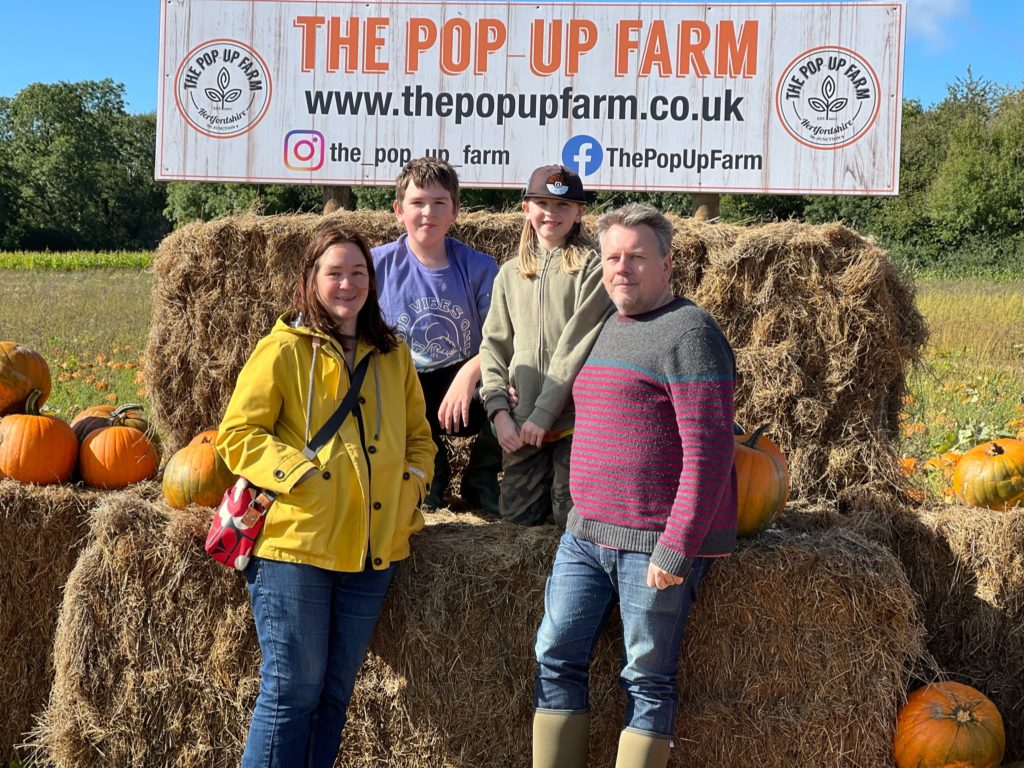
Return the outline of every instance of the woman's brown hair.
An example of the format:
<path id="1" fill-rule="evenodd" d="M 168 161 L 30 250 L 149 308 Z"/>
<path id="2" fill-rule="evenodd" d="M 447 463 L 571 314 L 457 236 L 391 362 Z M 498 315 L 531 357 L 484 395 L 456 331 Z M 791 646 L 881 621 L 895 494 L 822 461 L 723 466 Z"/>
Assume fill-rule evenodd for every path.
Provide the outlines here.
<path id="1" fill-rule="evenodd" d="M 292 309 L 301 315 L 303 324 L 312 329 L 327 333 L 335 338 L 347 349 L 351 343 L 344 337 L 339 327 L 317 295 L 316 280 L 320 258 L 331 247 L 350 243 L 355 245 L 365 258 L 369 280 L 367 298 L 357 316 L 356 337 L 370 344 L 383 353 L 391 352 L 399 343 L 393 329 L 385 323 L 378 300 L 376 276 L 372 256 L 365 240 L 359 233 L 337 222 L 329 222 L 318 227 L 303 254 L 299 281 L 292 300 Z"/>

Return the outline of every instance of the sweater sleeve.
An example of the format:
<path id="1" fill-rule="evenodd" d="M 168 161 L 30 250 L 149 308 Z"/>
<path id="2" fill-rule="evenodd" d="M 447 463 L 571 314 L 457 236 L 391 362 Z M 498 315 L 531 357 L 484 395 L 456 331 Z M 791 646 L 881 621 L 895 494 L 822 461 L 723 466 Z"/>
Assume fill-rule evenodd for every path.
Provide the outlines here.
<path id="1" fill-rule="evenodd" d="M 732 353 L 726 340 L 716 326 L 710 325 L 689 331 L 670 349 L 665 358 L 667 377 L 683 454 L 677 492 L 665 528 L 651 556 L 652 563 L 676 575 L 685 576 L 692 561 L 692 554 L 698 551 L 714 525 L 730 525 L 735 530 L 735 513 L 726 522 L 718 519 L 718 510 L 732 476 L 734 446 L 733 423 L 734 366 Z"/>
<path id="2" fill-rule="evenodd" d="M 508 270 L 502 269 L 494 281 L 489 310 L 484 322 L 480 354 L 482 384 L 480 394 L 489 417 L 501 409 L 510 410 L 507 393 L 509 382 L 509 365 L 513 355 L 514 333 L 506 295 L 505 282 L 508 274 Z"/>
<path id="3" fill-rule="evenodd" d="M 576 377 L 585 362 L 600 332 L 604 322 L 613 310 L 613 305 L 602 283 L 602 268 L 600 258 L 593 251 L 580 273 L 580 279 L 575 310 L 559 337 L 546 372 L 541 391 L 535 402 L 534 409 L 528 419 L 541 428 L 549 429 L 563 411 L 568 400 Z"/>
<path id="4" fill-rule="evenodd" d="M 270 337 L 264 337 L 257 345 L 240 373 L 219 429 L 216 447 L 229 469 L 257 486 L 280 493 L 289 492 L 303 475 L 315 465 L 304 457 L 303 453 L 275 436 L 275 427 L 284 406 L 284 395 L 279 382 L 295 378 L 287 369 L 295 363 L 295 358 Z"/>

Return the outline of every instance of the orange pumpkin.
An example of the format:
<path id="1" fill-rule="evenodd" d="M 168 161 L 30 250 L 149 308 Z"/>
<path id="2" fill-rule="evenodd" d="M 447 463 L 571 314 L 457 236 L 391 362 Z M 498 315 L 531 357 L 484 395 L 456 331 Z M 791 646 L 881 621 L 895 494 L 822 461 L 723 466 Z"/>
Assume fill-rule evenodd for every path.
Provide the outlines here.
<path id="1" fill-rule="evenodd" d="M 136 428 L 152 438 L 150 423 L 142 417 L 143 406 L 139 404 L 126 404 L 119 406 L 105 404 L 88 407 L 77 414 L 70 423 L 80 443 L 84 440 L 86 436 L 97 429 L 113 426 L 128 426 Z"/>
<path id="2" fill-rule="evenodd" d="M 0 342 L 0 415 L 26 412 L 26 400 L 33 391 L 38 389 L 37 407 L 42 406 L 51 392 L 51 380 L 49 368 L 44 358 L 29 347 L 15 342 Z"/>
<path id="3" fill-rule="evenodd" d="M 968 505 L 998 510 L 1004 510 L 1024 500 L 1024 442 L 1009 437 L 978 445 L 963 454 L 954 470 L 952 485 L 957 496 Z"/>
<path id="4" fill-rule="evenodd" d="M 765 530 L 780 514 L 788 499 L 789 479 L 788 465 L 784 456 L 776 444 L 762 435 L 767 426 L 762 426 L 753 433 L 736 435 L 734 461 L 737 479 L 738 504 L 737 517 L 737 535 L 742 536 L 753 536 Z"/>
<path id="5" fill-rule="evenodd" d="M 903 456 L 900 460 L 900 471 L 903 476 L 908 477 L 912 476 L 919 469 L 919 460 L 913 457 Z"/>
<path id="6" fill-rule="evenodd" d="M 38 409 L 40 390 L 33 390 L 25 404 L 27 413 L 6 415 L 0 422 L 0 477 L 8 477 L 23 483 L 50 484 L 68 482 L 74 470 L 78 454 L 78 445 L 72 430 L 63 420 L 53 416 L 39 414 Z"/>
<path id="7" fill-rule="evenodd" d="M 914 691 L 898 714 L 893 755 L 897 768 L 948 768 L 958 766 L 966 768 L 999 768 L 1005 749 L 1005 736 L 1002 718 L 993 703 L 975 688 L 955 682 L 941 682 L 927 685 Z"/>
<path id="8" fill-rule="evenodd" d="M 117 489 L 153 477 L 156 472 L 159 461 L 157 452 L 149 438 L 137 428 L 125 426 L 113 426 L 93 431 L 86 436 L 80 447 L 79 470 L 83 481 L 90 486 L 107 489 Z"/>
<path id="9" fill-rule="evenodd" d="M 214 429 L 200 434 L 187 445 L 175 453 L 167 463 L 164 470 L 162 485 L 163 496 L 169 505 L 180 510 L 191 504 L 203 506 L 214 506 L 219 503 L 225 490 L 237 481 L 237 477 L 232 474 L 214 448 L 214 443 L 217 433 Z"/>

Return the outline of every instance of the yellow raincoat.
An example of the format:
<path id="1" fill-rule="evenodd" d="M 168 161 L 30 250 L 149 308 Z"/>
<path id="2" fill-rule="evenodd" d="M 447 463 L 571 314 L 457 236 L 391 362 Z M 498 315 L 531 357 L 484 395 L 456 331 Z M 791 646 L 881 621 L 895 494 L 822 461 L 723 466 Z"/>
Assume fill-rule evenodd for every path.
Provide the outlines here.
<path id="1" fill-rule="evenodd" d="M 362 436 L 355 410 L 346 417 L 338 433 L 325 444 L 312 463 L 303 457 L 314 335 L 322 340 L 312 372 L 312 407 L 308 433 L 311 438 L 335 411 L 351 384 L 340 346 L 331 337 L 291 324 L 282 316 L 269 335 L 260 340 L 241 372 L 221 424 L 216 447 L 230 469 L 254 484 L 281 493 L 270 510 L 253 554 L 268 559 L 309 564 L 334 571 L 360 572 L 369 560 L 374 569 L 383 569 L 409 555 L 409 537 L 425 524 L 418 506 L 431 479 L 435 449 L 426 417 L 424 400 L 408 347 L 403 343 L 386 355 L 360 340 L 356 345 L 356 365 L 365 355 L 373 355 L 360 391 L 359 406 L 363 425 Z M 299 479 L 314 465 L 317 473 L 298 484 Z"/>

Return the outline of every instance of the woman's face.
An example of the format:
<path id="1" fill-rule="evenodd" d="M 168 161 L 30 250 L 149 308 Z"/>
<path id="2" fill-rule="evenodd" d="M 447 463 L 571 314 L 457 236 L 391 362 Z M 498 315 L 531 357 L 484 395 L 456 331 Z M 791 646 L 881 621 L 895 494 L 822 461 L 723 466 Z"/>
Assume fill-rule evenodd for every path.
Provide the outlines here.
<path id="1" fill-rule="evenodd" d="M 352 242 L 331 246 L 319 258 L 316 276 L 316 286 L 317 296 L 330 316 L 338 322 L 343 333 L 355 334 L 357 316 L 367 298 L 370 282 L 366 259 L 359 247 Z"/>

